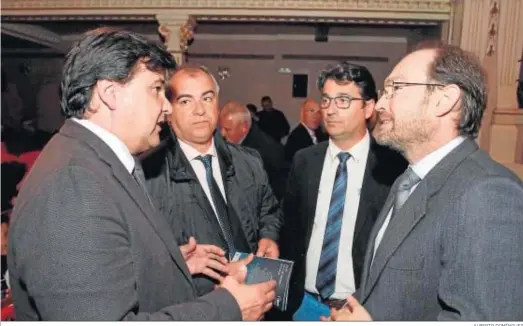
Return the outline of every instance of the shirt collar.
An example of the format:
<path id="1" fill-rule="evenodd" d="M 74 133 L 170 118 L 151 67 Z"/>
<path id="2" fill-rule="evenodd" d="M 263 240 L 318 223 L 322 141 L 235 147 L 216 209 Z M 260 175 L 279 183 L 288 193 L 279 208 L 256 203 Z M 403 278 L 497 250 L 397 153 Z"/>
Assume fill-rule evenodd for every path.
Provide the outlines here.
<path id="1" fill-rule="evenodd" d="M 300 122 L 301 124 L 307 131 L 311 136 L 315 136 L 315 131 L 311 129 L 307 126 L 304 123 Z"/>
<path id="2" fill-rule="evenodd" d="M 102 141 L 108 145 L 122 163 L 128 172 L 131 174 L 133 170 L 135 165 L 135 161 L 127 146 L 120 140 L 117 136 L 96 124 L 90 121 L 85 119 L 71 118 L 71 120 L 81 125 L 99 137 Z"/>
<path id="3" fill-rule="evenodd" d="M 454 149 L 462 143 L 467 137 L 462 136 L 458 136 L 443 146 L 427 155 L 419 161 L 411 166 L 412 170 L 422 179 L 448 154 Z"/>
<path id="4" fill-rule="evenodd" d="M 201 153 L 198 151 L 196 149 L 186 142 L 178 138 L 178 140 L 180 147 L 185 155 L 189 161 L 195 160 L 197 157 L 202 156 L 209 154 L 213 156 L 213 157 L 217 157 L 216 149 L 215 146 L 214 142 L 214 138 L 212 138 L 212 142 L 210 147 L 209 148 L 206 153 Z"/>
<path id="5" fill-rule="evenodd" d="M 351 156 L 351 158 L 355 160 L 358 164 L 361 160 L 365 159 L 368 152 L 370 148 L 370 136 L 367 130 L 365 136 L 356 144 L 352 148 L 347 151 Z M 329 158 L 333 161 L 337 160 L 337 156 L 342 150 L 334 144 L 334 142 L 329 137 L 329 145 L 327 150 Z"/>

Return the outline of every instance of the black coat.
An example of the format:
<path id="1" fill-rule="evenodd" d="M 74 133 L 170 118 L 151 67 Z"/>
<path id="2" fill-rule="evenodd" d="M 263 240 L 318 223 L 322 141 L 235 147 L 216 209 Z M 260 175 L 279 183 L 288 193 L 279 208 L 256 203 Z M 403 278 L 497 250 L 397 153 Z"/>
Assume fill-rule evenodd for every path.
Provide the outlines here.
<path id="1" fill-rule="evenodd" d="M 150 195 L 154 204 L 166 218 L 179 245 L 184 244 L 193 235 L 199 243 L 216 245 L 226 249 L 225 243 L 214 211 L 189 162 L 179 145 L 173 132 L 156 150 L 142 161 Z M 228 143 L 216 132 L 214 142 L 219 159 L 228 208 L 229 219 L 235 236 L 235 244 L 240 236 L 246 244 L 237 249 L 252 252 L 257 251 L 257 243 L 262 238 L 268 238 L 278 242 L 280 229 L 282 225 L 282 213 L 270 186 L 259 154 L 254 150 L 241 146 Z M 203 276 L 195 276 L 195 281 L 200 294 L 210 291 L 213 284 Z"/>
<path id="2" fill-rule="evenodd" d="M 270 136 L 274 138 L 276 141 L 280 142 L 282 138 L 286 136 L 289 132 L 290 126 L 284 114 L 280 110 L 274 109 L 270 111 L 263 110 L 256 113 L 259 119 L 258 124 L 261 129 Z"/>
<path id="3" fill-rule="evenodd" d="M 285 159 L 284 148 L 281 144 L 277 142 L 271 137 L 264 133 L 257 125 L 253 124 L 249 132 L 246 136 L 241 145 L 252 148 L 258 151 L 261 157 L 268 176 L 269 182 L 276 197 L 280 200 L 284 193 L 289 166 Z"/>
<path id="4" fill-rule="evenodd" d="M 313 140 L 308 132 L 301 122 L 298 126 L 296 126 L 290 134 L 285 145 L 285 155 L 287 160 L 291 161 L 296 153 L 300 150 L 307 147 L 314 145 Z M 315 130 L 315 134 L 317 139 L 317 143 L 327 140 L 329 138 L 328 134 L 323 131 L 321 127 L 320 127 Z"/>

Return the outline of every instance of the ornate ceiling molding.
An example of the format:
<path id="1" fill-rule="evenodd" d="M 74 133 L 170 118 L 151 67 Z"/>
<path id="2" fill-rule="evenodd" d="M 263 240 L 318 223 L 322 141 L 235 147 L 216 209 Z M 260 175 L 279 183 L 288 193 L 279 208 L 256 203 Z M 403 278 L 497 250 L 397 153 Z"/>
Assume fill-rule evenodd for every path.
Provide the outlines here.
<path id="1" fill-rule="evenodd" d="M 266 16 L 228 16 L 206 15 L 190 15 L 198 21 L 203 22 L 278 22 L 305 23 L 329 23 L 352 24 L 401 25 L 424 26 L 437 26 L 442 21 L 434 20 L 384 19 L 355 18 L 337 17 L 296 17 L 288 16 L 284 17 Z M 64 21 L 107 21 L 138 22 L 143 21 L 150 22 L 159 20 L 157 15 L 127 15 L 97 15 L 81 16 L 65 15 L 63 16 L 5 16 L 1 18 L 5 22 L 40 22 L 51 21 L 55 22 Z M 162 20 L 178 21 L 178 19 L 169 17 Z"/>
<path id="2" fill-rule="evenodd" d="M 120 21 L 127 22 L 150 21 L 155 21 L 156 19 L 154 14 L 146 15 L 118 15 L 112 14 L 110 15 L 37 15 L 39 16 L 31 15 L 22 15 L 8 16 L 2 15 L 2 21 L 12 22 L 16 21 L 17 22 L 45 22 L 47 21 L 51 22 L 70 21 Z"/>
<path id="3" fill-rule="evenodd" d="M 417 20 L 444 21 L 451 19 L 452 0 L 159 0 L 153 1 L 143 0 L 2 0 L 2 16 L 53 16 L 102 15 L 125 16 L 130 15 L 147 16 L 157 14 L 161 10 L 175 13 L 182 11 L 203 19 L 217 19 L 226 20 L 230 17 L 248 17 L 253 20 L 266 19 L 277 17 L 283 21 L 288 21 L 289 17 L 299 17 L 339 19 L 351 18 L 358 19 L 366 18 L 373 19 L 400 20 L 413 21 Z"/>
<path id="4" fill-rule="evenodd" d="M 41 45 L 48 47 L 52 49 L 57 50 L 62 52 L 64 50 L 62 46 L 62 40 L 60 35 L 55 33 L 40 26 L 31 24 L 9 23 L 1 23 L 1 32 L 8 35 Z"/>

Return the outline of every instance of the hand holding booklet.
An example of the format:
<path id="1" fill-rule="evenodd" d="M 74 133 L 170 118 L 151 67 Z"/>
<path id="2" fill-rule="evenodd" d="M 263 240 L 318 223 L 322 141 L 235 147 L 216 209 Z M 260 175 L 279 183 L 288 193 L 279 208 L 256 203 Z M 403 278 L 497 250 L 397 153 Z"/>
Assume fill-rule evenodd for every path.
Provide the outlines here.
<path id="1" fill-rule="evenodd" d="M 247 266 L 247 276 L 245 282 L 247 284 L 256 284 L 265 282 L 271 280 L 275 280 L 277 284 L 276 287 L 276 297 L 273 305 L 281 311 L 285 311 L 287 308 L 289 286 L 291 274 L 294 262 L 286 260 L 268 258 L 255 256 L 251 262 Z M 233 262 L 249 257 L 247 253 L 236 252 L 232 259 Z"/>

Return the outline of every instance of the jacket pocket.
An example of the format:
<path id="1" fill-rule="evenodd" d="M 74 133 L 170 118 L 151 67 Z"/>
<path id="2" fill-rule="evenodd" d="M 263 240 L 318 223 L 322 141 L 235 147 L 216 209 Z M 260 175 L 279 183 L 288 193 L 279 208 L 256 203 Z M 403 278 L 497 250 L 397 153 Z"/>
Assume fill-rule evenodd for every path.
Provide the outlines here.
<path id="1" fill-rule="evenodd" d="M 417 271 L 423 269 L 425 260 L 423 255 L 393 255 L 384 267 L 394 270 L 405 271 Z"/>

